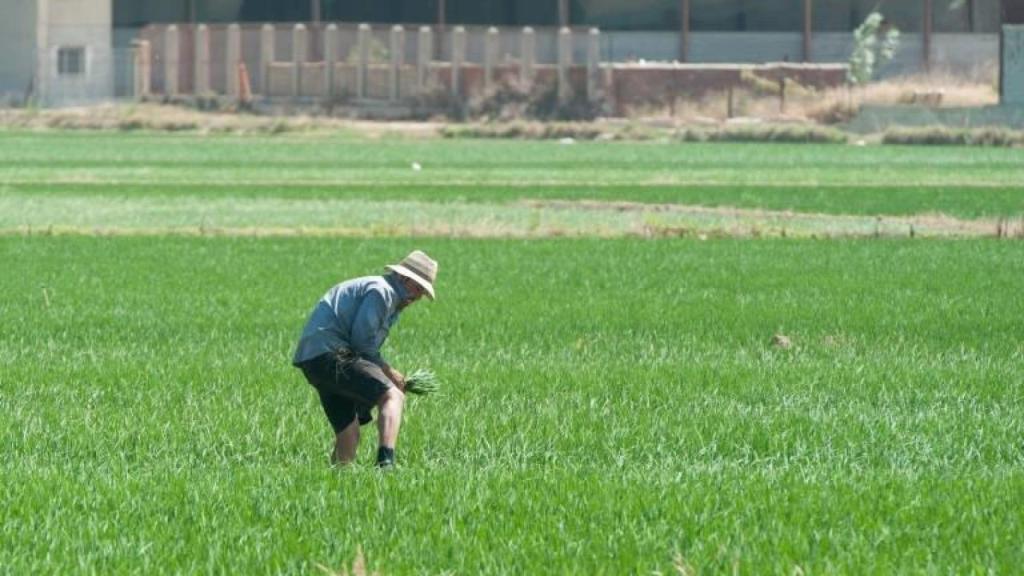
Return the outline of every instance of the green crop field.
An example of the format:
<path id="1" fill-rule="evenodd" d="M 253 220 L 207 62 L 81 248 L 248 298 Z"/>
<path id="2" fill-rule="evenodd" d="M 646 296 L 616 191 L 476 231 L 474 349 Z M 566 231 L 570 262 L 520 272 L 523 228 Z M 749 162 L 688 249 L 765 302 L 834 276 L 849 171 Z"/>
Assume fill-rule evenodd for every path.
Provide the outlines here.
<path id="1" fill-rule="evenodd" d="M 314 136 L 267 137 L 0 132 L 0 439 L 6 464 L 0 468 L 0 573 L 361 573 L 634 573 L 1016 573 L 1024 563 L 1024 244 L 1016 236 L 1024 210 L 1024 150 L 727 144 L 491 142 Z M 312 389 L 288 361 L 312 304 L 337 280 L 377 272 L 415 247 L 439 260 L 438 301 L 411 306 L 392 332 L 384 353 L 399 369 L 432 368 L 446 384 L 437 396 L 410 398 L 398 448 L 398 468 L 384 475 L 372 467 L 376 431 L 365 428 L 358 464 L 339 471 L 327 465 L 332 435 Z M 639 233 L 637 227 L 674 226 L 681 237 Z M 795 237 L 761 235 L 782 225 Z M 908 237 L 904 224 L 929 233 Z M 994 223 L 1011 238 L 993 238 Z"/>

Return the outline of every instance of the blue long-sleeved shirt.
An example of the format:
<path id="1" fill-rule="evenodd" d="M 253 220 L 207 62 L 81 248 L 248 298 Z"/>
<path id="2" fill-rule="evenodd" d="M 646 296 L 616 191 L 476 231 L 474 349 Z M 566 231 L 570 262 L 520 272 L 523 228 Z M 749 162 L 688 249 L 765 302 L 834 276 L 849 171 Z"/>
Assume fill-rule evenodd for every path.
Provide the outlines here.
<path id="1" fill-rule="evenodd" d="M 386 276 L 371 276 L 352 279 L 332 287 L 321 299 L 312 312 L 304 328 L 292 361 L 296 365 L 320 355 L 345 348 L 378 365 L 385 364 L 379 350 L 387 337 L 391 327 L 397 322 L 399 314 L 398 306 L 408 296 L 405 287 L 394 273 Z"/>

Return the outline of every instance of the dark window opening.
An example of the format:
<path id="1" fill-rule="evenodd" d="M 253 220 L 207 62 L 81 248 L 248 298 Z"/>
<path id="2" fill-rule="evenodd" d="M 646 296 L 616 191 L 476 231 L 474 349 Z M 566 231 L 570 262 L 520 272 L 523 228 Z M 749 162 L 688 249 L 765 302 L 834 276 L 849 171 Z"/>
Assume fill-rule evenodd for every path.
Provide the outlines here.
<path id="1" fill-rule="evenodd" d="M 58 75 L 63 76 L 79 76 L 85 74 L 85 51 L 84 47 L 62 47 L 58 48 L 57 68 Z"/>

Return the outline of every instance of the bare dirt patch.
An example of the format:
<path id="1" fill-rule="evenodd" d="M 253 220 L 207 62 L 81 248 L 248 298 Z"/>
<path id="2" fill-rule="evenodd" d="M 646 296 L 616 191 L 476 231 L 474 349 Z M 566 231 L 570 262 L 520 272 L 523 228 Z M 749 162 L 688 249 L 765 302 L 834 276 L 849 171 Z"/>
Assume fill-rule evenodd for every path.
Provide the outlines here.
<path id="1" fill-rule="evenodd" d="M 668 236 L 707 233 L 728 236 L 777 236 L 800 235 L 849 236 L 959 236 L 967 237 L 990 236 L 1007 238 L 1024 236 L 1024 220 L 992 219 L 962 219 L 942 214 L 925 214 L 910 216 L 864 216 L 753 209 L 672 204 L 651 204 L 623 201 L 598 201 L 526 200 L 522 204 L 539 209 L 629 212 L 656 214 L 660 213 L 691 216 L 710 225 L 702 227 L 682 228 L 675 226 L 661 226 L 654 220 L 648 225 L 647 234 Z"/>

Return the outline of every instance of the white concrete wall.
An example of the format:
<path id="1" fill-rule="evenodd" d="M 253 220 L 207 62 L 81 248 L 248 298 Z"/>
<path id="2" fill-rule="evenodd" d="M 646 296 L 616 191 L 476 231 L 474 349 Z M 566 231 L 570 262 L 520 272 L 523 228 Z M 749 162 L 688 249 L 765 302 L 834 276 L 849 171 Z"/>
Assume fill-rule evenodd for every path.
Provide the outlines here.
<path id="1" fill-rule="evenodd" d="M 36 0 L 38 4 L 37 31 L 37 81 L 41 100 L 48 105 L 63 105 L 94 102 L 111 98 L 113 94 L 113 82 L 114 54 L 112 50 L 112 0 Z M 85 47 L 85 73 L 77 76 L 58 75 L 58 53 L 61 47 Z"/>
<path id="2" fill-rule="evenodd" d="M 1003 79 L 1001 99 L 1003 103 L 1024 107 L 1024 25 L 1005 25 L 1005 43 L 1003 57 Z"/>
<path id="3" fill-rule="evenodd" d="M 635 61 L 640 59 L 649 60 L 673 61 L 679 58 L 679 34 L 675 32 L 638 32 L 612 31 L 601 34 L 601 56 L 603 60 L 617 62 Z"/>
<path id="4" fill-rule="evenodd" d="M 801 62 L 803 58 L 803 35 L 795 32 L 693 32 L 690 37 L 689 54 L 691 63 L 734 63 Z M 969 75 L 992 70 L 998 60 L 998 34 L 935 34 L 932 38 L 932 61 L 934 70 Z M 601 60 L 609 62 L 640 60 L 672 62 L 678 58 L 679 36 L 677 32 L 644 32 L 602 31 L 600 42 Z M 903 34 L 895 59 L 880 70 L 882 77 L 922 72 L 924 64 L 921 34 Z M 832 33 L 815 33 L 812 37 L 812 61 L 822 63 L 846 63 L 853 49 L 852 33 Z M 556 48 L 553 29 L 537 29 L 537 60 L 541 63 L 554 63 Z M 467 57 L 469 61 L 482 61 L 482 38 L 477 38 L 479 31 L 471 28 L 468 32 L 468 46 Z M 518 29 L 502 28 L 502 46 L 510 46 L 505 51 L 517 56 Z M 585 59 L 585 37 L 580 29 L 575 29 L 574 62 Z M 444 34 L 441 59 L 446 60 L 449 54 L 450 34 Z"/>
<path id="5" fill-rule="evenodd" d="M 0 76 L 0 105 L 6 102 L 21 103 L 30 88 L 35 71 L 36 0 L 0 0 Z"/>
<path id="6" fill-rule="evenodd" d="M 689 54 L 691 63 L 759 63 L 784 61 L 801 62 L 803 57 L 803 36 L 799 33 L 730 33 L 693 32 L 690 37 Z M 934 34 L 932 38 L 932 70 L 986 79 L 998 63 L 998 34 Z M 601 34 L 601 56 L 604 61 L 620 62 L 630 60 L 673 61 L 678 58 L 679 36 L 676 32 L 613 32 Z M 896 57 L 879 71 L 882 77 L 922 72 L 924 67 L 922 38 L 920 34 L 903 34 Z M 826 63 L 843 63 L 848 61 L 853 48 L 853 38 L 851 33 L 814 33 L 811 48 L 813 62 Z M 545 47 L 538 45 L 538 60 L 552 59 L 552 55 L 543 53 Z"/>
<path id="7" fill-rule="evenodd" d="M 933 38 L 932 55 L 933 69 L 937 71 L 949 70 L 955 73 L 968 75 L 976 79 L 990 79 L 998 63 L 999 55 L 999 34 L 936 34 Z"/>

